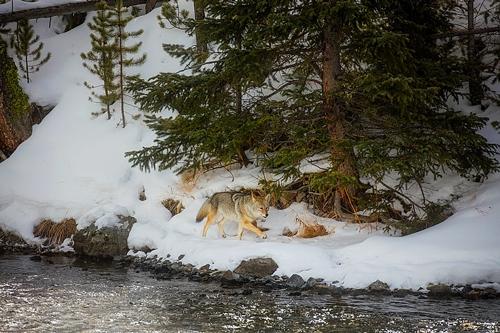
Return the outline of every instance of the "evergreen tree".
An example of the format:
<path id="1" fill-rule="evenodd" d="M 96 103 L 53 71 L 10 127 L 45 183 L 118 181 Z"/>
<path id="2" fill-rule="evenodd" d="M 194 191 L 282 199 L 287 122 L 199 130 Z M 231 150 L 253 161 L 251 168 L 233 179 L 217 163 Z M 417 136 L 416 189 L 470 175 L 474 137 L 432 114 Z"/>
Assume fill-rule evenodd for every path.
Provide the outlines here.
<path id="1" fill-rule="evenodd" d="M 124 91 L 126 82 L 128 78 L 125 73 L 125 68 L 136 66 L 144 63 L 146 59 L 146 54 L 142 54 L 139 58 L 135 58 L 132 56 L 138 53 L 142 42 L 128 45 L 127 41 L 131 38 L 140 36 L 143 32 L 143 29 L 131 32 L 132 31 L 126 31 L 127 24 L 133 19 L 133 16 L 129 15 L 127 8 L 123 6 L 123 0 L 117 0 L 114 7 L 110 8 L 110 23 L 114 30 L 113 36 L 115 40 L 113 46 L 118 56 L 116 62 L 118 79 L 119 95 L 121 104 L 122 126 L 126 126 L 124 107 Z"/>
<path id="2" fill-rule="evenodd" d="M 19 65 L 20 70 L 24 73 L 23 77 L 26 78 L 27 82 L 30 83 L 30 74 L 39 70 L 42 65 L 49 61 L 51 54 L 49 53 L 42 57 L 43 42 L 39 42 L 39 36 L 35 34 L 33 28 L 26 19 L 18 22 L 18 23 L 12 43 L 15 50 Z"/>
<path id="3" fill-rule="evenodd" d="M 114 28 L 110 23 L 111 14 L 106 3 L 102 2 L 98 5 L 98 10 L 92 21 L 88 25 L 92 32 L 90 36 L 91 40 L 91 50 L 86 53 L 82 53 L 81 58 L 85 61 L 82 65 L 94 74 L 102 81 L 102 94 L 92 91 L 92 95 L 96 97 L 104 106 L 102 111 L 107 113 L 108 120 L 111 118 L 110 106 L 118 99 L 119 91 L 119 87 L 116 82 L 115 66 L 118 56 L 114 42 Z M 90 89 L 96 88 L 85 81 L 85 85 Z"/>
<path id="4" fill-rule="evenodd" d="M 177 17 L 171 6 L 164 7 L 163 15 L 177 26 L 183 25 L 188 34 L 199 33 L 207 43 L 214 46 L 211 57 L 201 63 L 196 47 L 164 46 L 170 54 L 181 58 L 187 67 L 199 70 L 191 76 L 164 72 L 147 81 L 133 80 L 129 87 L 143 110 L 153 112 L 169 107 L 178 112 L 174 118 L 148 116 L 147 123 L 158 135 L 155 145 L 128 154 L 133 164 L 146 169 L 177 167 L 178 172 L 213 160 L 223 165 L 242 160 L 241 152 L 251 150 L 264 165 L 287 178 L 300 178 L 314 197 L 315 206 L 338 217 L 349 217 L 344 212 L 356 212 L 369 188 L 378 189 L 388 174 L 399 174 L 398 184 L 390 189 L 391 193 L 399 193 L 398 188 L 413 182 L 420 183 L 425 175 L 441 176 L 446 169 L 468 176 L 477 174 L 484 176 L 498 168 L 493 156 L 497 149 L 476 132 L 485 125 L 485 119 L 461 114 L 449 109 L 445 102 L 461 82 L 458 68 L 446 45 L 439 47 L 434 43 L 434 35 L 450 27 L 440 1 L 363 1 L 341 0 L 308 1 L 286 0 L 233 1 L 205 0 L 205 20 Z M 300 167 L 304 159 L 316 159 L 325 155 L 330 164 L 322 173 L 302 174 Z M 360 178 L 372 180 L 363 183 Z"/>

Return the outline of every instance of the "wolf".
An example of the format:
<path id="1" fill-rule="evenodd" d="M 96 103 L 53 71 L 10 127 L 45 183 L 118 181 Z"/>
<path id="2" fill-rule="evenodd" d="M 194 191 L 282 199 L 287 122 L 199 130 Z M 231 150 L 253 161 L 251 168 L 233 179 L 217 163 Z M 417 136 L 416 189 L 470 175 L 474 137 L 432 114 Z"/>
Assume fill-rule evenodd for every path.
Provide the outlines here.
<path id="1" fill-rule="evenodd" d="M 217 223 L 219 233 L 224 239 L 226 236 L 224 230 L 224 223 L 228 220 L 239 221 L 238 236 L 241 241 L 244 228 L 255 233 L 263 239 L 267 238 L 266 234 L 263 230 L 256 226 L 257 219 L 265 218 L 268 216 L 269 204 L 269 195 L 265 197 L 259 196 L 253 193 L 229 192 L 220 192 L 214 194 L 204 202 L 196 217 L 196 222 L 200 222 L 206 217 L 207 219 L 203 228 L 203 237 L 206 236 L 209 226 L 215 222 Z"/>

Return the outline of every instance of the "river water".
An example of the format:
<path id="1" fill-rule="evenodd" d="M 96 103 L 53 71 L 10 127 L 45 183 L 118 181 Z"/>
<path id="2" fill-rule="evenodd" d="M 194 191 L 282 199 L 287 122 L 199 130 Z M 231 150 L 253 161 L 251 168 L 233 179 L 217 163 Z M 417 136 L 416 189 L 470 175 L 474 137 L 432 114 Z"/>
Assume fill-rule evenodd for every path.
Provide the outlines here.
<path id="1" fill-rule="evenodd" d="M 287 291 L 266 292 L 257 290 L 246 296 L 240 289 L 222 289 L 216 284 L 206 284 L 177 280 L 167 281 L 155 279 L 142 272 L 137 272 L 117 264 L 102 264 L 85 262 L 63 257 L 44 258 L 40 261 L 32 261 L 29 256 L 0 256 L 0 332 L 251 332 L 500 332 L 500 302 L 496 300 L 468 301 L 459 299 L 447 300 L 435 300 L 410 296 L 401 297 L 368 295 L 335 297 L 303 294 L 299 296 L 289 296 Z"/>

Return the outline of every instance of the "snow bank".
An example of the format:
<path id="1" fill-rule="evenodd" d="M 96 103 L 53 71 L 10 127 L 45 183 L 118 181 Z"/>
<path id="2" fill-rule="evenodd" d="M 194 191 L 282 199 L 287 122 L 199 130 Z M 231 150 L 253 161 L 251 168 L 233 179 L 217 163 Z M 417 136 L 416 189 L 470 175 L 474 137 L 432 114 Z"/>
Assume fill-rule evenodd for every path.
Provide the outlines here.
<path id="1" fill-rule="evenodd" d="M 69 32 L 43 38 L 46 49 L 52 53 L 52 60 L 33 76 L 33 83 L 25 86 L 32 100 L 45 104 L 57 105 L 41 124 L 35 127 L 32 137 L 22 144 L 8 160 L 0 164 L 0 227 L 16 232 L 27 240 L 34 241 L 31 228 L 43 218 L 61 219 L 71 217 L 76 218 L 80 229 L 96 219 L 100 226 L 114 224 L 116 214 L 134 216 L 138 221 L 134 226 L 129 237 L 129 247 L 139 249 L 146 246 L 155 250 L 150 254 L 162 257 L 184 255 L 183 262 L 200 266 L 208 263 L 219 269 L 234 269 L 241 260 L 260 256 L 272 257 L 279 265 L 278 274 L 299 274 L 305 277 L 325 278 L 347 287 L 364 287 L 378 279 L 386 282 L 393 288 L 419 288 L 431 283 L 500 283 L 500 177 L 494 177 L 472 192 L 470 183 L 451 177 L 431 185 L 443 195 L 458 191 L 467 193 L 457 205 L 457 213 L 442 224 L 410 236 L 393 237 L 372 226 L 361 226 L 315 217 L 301 204 L 295 204 L 285 210 L 272 209 L 264 226 L 270 228 L 267 240 L 258 239 L 255 235 L 245 232 L 243 240 L 236 240 L 236 223 L 226 223 L 228 238 L 220 240 L 214 226 L 205 238 L 201 237 L 202 224 L 195 223 L 194 218 L 204 199 L 216 191 L 256 186 L 261 171 L 257 168 L 213 171 L 202 176 L 193 188 L 185 187 L 171 171 L 144 173 L 130 166 L 123 154 L 150 144 L 155 136 L 140 120 L 133 120 L 131 116 L 141 113 L 131 105 L 127 107 L 128 126 L 124 129 L 119 126 L 120 116 L 116 111 L 111 120 L 92 116 L 100 107 L 87 99 L 89 94 L 82 81 L 95 79 L 81 66 L 80 54 L 89 48 L 88 27 L 81 26 Z M 145 78 L 163 71 L 176 71 L 181 68 L 177 61 L 167 56 L 162 49 L 161 43 L 193 43 L 191 39 L 175 29 L 163 30 L 156 23 L 157 10 L 131 22 L 131 29 L 144 28 L 143 51 L 148 54 L 147 62 L 138 70 Z M 284 228 L 296 228 L 295 221 L 296 216 L 306 220 L 316 220 L 325 225 L 332 233 L 326 236 L 310 239 L 289 238 L 281 235 Z M 160 203 L 167 198 L 181 199 L 186 209 L 174 217 Z M 490 128 L 483 133 L 492 141 L 500 142 L 498 134 Z M 147 199 L 140 202 L 138 193 L 144 188 Z"/>

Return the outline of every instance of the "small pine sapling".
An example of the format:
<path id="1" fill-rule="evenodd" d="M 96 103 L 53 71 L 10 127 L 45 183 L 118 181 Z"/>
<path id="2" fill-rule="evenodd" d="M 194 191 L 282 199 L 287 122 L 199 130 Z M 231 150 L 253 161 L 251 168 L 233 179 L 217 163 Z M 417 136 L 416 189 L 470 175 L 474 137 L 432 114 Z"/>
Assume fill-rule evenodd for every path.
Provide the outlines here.
<path id="1" fill-rule="evenodd" d="M 104 1 L 98 5 L 98 10 L 96 16 L 94 16 L 93 21 L 87 24 L 92 32 L 90 36 L 91 40 L 91 50 L 86 53 L 82 53 L 81 57 L 84 61 L 83 66 L 89 70 L 93 74 L 99 77 L 102 82 L 102 93 L 95 92 L 94 89 L 99 87 L 90 84 L 89 82 L 84 82 L 85 86 L 91 90 L 91 93 L 103 106 L 102 112 L 107 114 L 107 119 L 111 118 L 110 106 L 118 99 L 118 91 L 119 87 L 116 83 L 115 64 L 117 57 L 116 49 L 113 44 L 114 42 L 113 33 L 114 35 L 114 29 L 110 22 L 111 14 L 107 5 Z"/>
<path id="2" fill-rule="evenodd" d="M 49 61 L 51 55 L 49 52 L 44 56 L 42 55 L 43 43 L 39 41 L 39 36 L 35 34 L 33 28 L 27 20 L 20 20 L 18 23 L 12 42 L 13 47 L 15 50 L 19 65 L 20 70 L 24 73 L 23 76 L 29 84 L 30 80 L 30 74 L 39 71 L 40 67 Z"/>
<path id="3" fill-rule="evenodd" d="M 125 68 L 141 65 L 146 61 L 146 54 L 142 54 L 139 58 L 134 58 L 133 55 L 137 54 L 143 42 L 128 45 L 128 39 L 140 36 L 143 32 L 142 29 L 135 31 L 126 31 L 127 24 L 135 17 L 128 14 L 127 8 L 123 6 L 123 0 L 117 0 L 115 6 L 111 10 L 111 24 L 114 28 L 114 36 L 115 40 L 114 45 L 115 50 L 118 55 L 116 65 L 118 68 L 118 78 L 119 96 L 121 104 L 122 126 L 126 126 L 124 107 L 124 94 L 125 84 L 129 77 L 125 73 Z"/>

